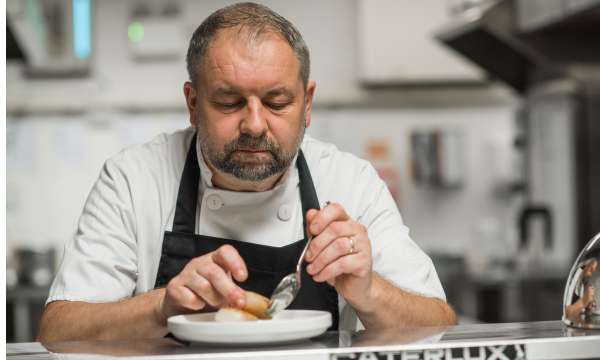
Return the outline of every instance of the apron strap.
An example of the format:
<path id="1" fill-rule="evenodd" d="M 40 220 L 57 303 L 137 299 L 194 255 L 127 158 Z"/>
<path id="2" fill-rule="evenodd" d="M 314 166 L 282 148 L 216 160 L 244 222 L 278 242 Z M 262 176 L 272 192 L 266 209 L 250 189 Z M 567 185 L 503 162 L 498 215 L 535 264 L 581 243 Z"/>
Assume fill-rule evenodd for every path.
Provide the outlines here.
<path id="1" fill-rule="evenodd" d="M 303 226 L 304 240 L 308 239 L 306 217 L 307 212 L 311 209 L 319 210 L 320 208 L 318 199 L 309 168 L 301 149 L 299 149 L 297 160 L 297 165 L 299 177 L 301 202 L 303 215 Z"/>
<path id="2" fill-rule="evenodd" d="M 196 211 L 198 198 L 198 187 L 200 179 L 200 170 L 197 157 L 196 146 L 197 136 L 195 132 L 187 155 L 186 161 L 182 175 L 178 193 L 172 231 L 195 234 Z"/>

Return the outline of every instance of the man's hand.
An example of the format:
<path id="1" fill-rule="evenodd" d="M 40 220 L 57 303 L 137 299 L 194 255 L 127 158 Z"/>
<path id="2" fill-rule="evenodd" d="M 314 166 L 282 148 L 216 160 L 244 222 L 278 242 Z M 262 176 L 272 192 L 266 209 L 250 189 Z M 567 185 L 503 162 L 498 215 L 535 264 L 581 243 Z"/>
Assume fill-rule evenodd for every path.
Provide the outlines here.
<path id="1" fill-rule="evenodd" d="M 184 268 L 181 272 L 168 283 L 164 297 L 159 306 L 161 317 L 166 324 L 167 318 L 174 315 L 207 309 L 213 309 L 228 305 L 241 308 L 245 306 L 245 291 L 234 283 L 233 279 L 241 282 L 247 279 L 248 273 L 245 263 L 235 248 L 229 245 L 224 245 L 215 251 L 193 259 Z"/>
<path id="2" fill-rule="evenodd" d="M 412 294 L 400 289 L 373 271 L 371 244 L 366 228 L 350 218 L 340 204 L 332 204 L 320 210 L 310 210 L 307 214 L 308 231 L 315 236 L 310 244 L 306 259 L 310 264 L 306 269 L 316 282 L 326 281 L 335 287 L 337 291 L 356 311 L 359 318 L 367 329 L 374 328 L 431 326 L 451 325 L 456 323 L 456 317 L 451 307 L 444 300 Z"/>
<path id="3" fill-rule="evenodd" d="M 307 271 L 317 283 L 326 281 L 331 285 L 356 309 L 360 311 L 370 311 L 373 305 L 372 296 L 372 285 L 373 281 L 371 244 L 365 227 L 351 219 L 340 204 L 333 203 L 318 211 L 313 209 L 308 211 L 307 216 L 308 231 L 315 236 L 312 240 L 305 259 L 311 264 L 307 267 Z"/>

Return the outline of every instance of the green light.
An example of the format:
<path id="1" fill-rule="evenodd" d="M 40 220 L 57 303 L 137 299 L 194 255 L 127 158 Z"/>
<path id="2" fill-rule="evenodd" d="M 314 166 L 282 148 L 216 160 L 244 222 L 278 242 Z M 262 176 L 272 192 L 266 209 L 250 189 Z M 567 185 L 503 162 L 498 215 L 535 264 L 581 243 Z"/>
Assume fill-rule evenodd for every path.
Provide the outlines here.
<path id="1" fill-rule="evenodd" d="M 144 37 L 144 26 L 139 22 L 132 22 L 128 27 L 128 36 L 130 41 L 136 43 L 142 41 Z"/>

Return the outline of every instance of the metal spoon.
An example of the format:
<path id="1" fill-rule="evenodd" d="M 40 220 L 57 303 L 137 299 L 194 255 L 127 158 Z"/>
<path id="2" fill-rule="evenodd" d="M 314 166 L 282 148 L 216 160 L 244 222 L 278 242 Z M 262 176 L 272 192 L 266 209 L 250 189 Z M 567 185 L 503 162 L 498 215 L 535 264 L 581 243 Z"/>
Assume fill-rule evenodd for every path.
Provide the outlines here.
<path id="1" fill-rule="evenodd" d="M 270 299 L 269 306 L 265 312 L 267 316 L 272 316 L 288 307 L 297 295 L 301 286 L 301 268 L 305 255 L 313 237 L 307 229 L 307 242 L 301 254 L 296 267 L 296 272 L 289 274 L 282 279 L 273 292 Z M 330 202 L 326 202 L 325 206 L 329 205 Z"/>

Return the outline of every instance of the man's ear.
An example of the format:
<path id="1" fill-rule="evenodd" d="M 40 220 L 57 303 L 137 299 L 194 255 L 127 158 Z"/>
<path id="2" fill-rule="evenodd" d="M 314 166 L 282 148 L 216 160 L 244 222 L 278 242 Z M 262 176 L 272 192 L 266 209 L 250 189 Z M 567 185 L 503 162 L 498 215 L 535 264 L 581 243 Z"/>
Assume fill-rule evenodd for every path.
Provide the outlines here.
<path id="1" fill-rule="evenodd" d="M 316 88 L 316 82 L 313 80 L 309 80 L 306 90 L 305 113 L 305 125 L 307 129 L 310 125 L 311 121 L 311 113 L 314 96 Z"/>
<path id="2" fill-rule="evenodd" d="M 186 101 L 186 105 L 189 115 L 189 120 L 192 127 L 196 127 L 196 118 L 195 120 L 196 115 L 197 99 L 198 99 L 197 92 L 192 83 L 188 81 L 184 83 L 183 90 Z"/>

